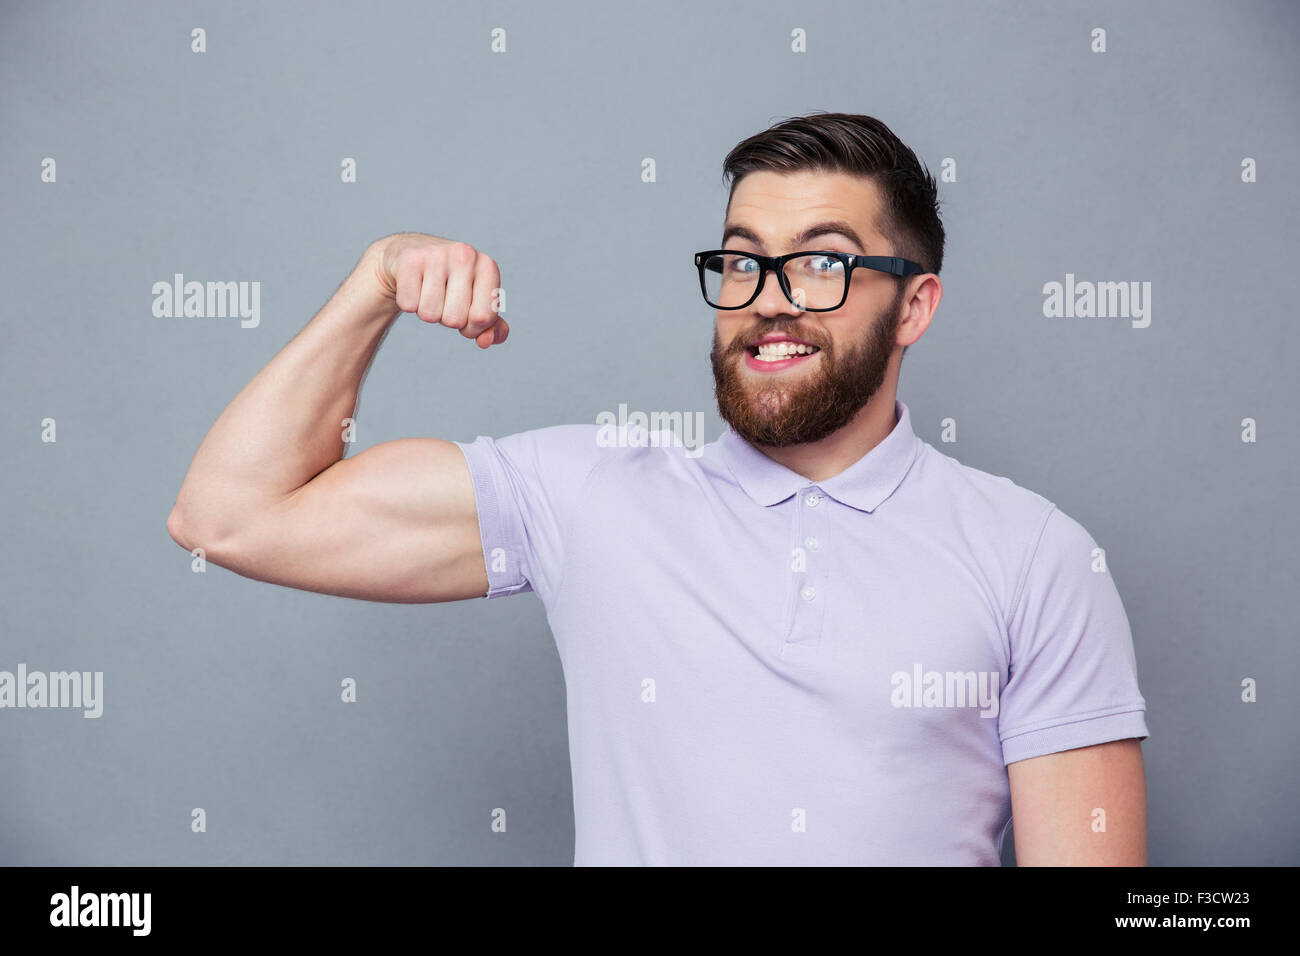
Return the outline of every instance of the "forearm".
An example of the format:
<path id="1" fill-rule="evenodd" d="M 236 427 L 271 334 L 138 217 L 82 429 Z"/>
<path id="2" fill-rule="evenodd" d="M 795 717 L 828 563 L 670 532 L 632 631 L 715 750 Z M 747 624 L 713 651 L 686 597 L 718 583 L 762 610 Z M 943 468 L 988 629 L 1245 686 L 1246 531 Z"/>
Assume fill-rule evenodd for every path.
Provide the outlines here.
<path id="1" fill-rule="evenodd" d="M 344 420 L 353 415 L 364 373 L 396 316 L 400 314 L 391 297 L 386 297 L 375 271 L 374 254 L 382 240 L 370 247 L 324 307 L 230 402 L 203 440 L 184 479 L 168 526 L 174 536 L 214 538 L 226 537 L 268 505 L 279 503 L 342 457 Z M 186 540 L 187 547 L 203 542 Z"/>

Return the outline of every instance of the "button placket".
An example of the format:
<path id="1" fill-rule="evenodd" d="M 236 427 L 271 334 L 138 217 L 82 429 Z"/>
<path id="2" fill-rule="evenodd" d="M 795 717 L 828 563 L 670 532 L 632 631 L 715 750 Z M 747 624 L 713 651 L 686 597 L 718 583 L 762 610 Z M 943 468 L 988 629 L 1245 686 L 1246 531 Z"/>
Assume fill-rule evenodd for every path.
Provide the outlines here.
<path id="1" fill-rule="evenodd" d="M 802 553 L 803 571 L 790 574 L 790 586 L 794 593 L 790 627 L 781 650 L 781 657 L 786 660 L 801 660 L 814 655 L 820 643 L 828 594 L 827 556 L 823 547 L 827 534 L 828 518 L 833 502 L 820 490 L 813 488 L 801 492 L 795 518 L 794 538 L 796 553 Z"/>

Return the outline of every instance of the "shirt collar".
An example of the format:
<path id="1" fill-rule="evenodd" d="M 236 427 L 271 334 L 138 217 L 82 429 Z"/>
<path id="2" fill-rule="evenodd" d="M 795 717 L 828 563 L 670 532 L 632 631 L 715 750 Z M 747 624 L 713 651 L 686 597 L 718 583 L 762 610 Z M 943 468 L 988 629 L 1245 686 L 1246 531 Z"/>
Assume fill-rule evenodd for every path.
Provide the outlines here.
<path id="1" fill-rule="evenodd" d="M 895 426 L 887 437 L 856 462 L 835 476 L 820 482 L 814 482 L 774 461 L 738 435 L 728 424 L 719 439 L 722 458 L 747 494 L 759 505 L 768 506 L 784 501 L 802 489 L 815 485 L 836 500 L 859 510 L 871 512 L 895 491 L 912 465 L 920 444 L 911 426 L 909 409 L 903 402 L 895 400 Z"/>

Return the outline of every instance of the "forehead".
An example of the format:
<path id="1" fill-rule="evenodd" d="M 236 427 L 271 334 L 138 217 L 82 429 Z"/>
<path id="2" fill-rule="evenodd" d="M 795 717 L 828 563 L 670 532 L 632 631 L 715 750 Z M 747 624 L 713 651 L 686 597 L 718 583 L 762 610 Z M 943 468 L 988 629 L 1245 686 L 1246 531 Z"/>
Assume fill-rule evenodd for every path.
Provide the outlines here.
<path id="1" fill-rule="evenodd" d="M 846 173 L 802 170 L 794 173 L 781 173 L 763 170 L 745 175 L 737 182 L 727 210 L 724 234 L 734 226 L 762 237 L 766 244 L 783 246 L 813 224 L 825 221 L 842 221 L 849 225 L 866 246 L 876 245 L 884 241 L 876 227 L 880 198 L 879 189 L 871 179 Z"/>

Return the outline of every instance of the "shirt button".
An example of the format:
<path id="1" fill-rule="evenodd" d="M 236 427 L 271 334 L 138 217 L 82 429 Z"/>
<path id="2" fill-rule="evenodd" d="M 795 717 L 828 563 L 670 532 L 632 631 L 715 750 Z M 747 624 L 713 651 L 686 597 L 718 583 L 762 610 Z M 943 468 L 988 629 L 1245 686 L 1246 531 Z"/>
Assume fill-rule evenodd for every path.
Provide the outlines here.
<path id="1" fill-rule="evenodd" d="M 816 507 L 822 499 L 821 495 L 815 492 L 806 495 L 804 501 L 810 507 Z"/>
<path id="2" fill-rule="evenodd" d="M 815 597 L 816 594 L 815 589 L 811 586 L 805 586 L 801 591 L 801 596 L 806 601 L 812 601 Z"/>
<path id="3" fill-rule="evenodd" d="M 820 543 L 816 537 L 808 537 L 805 541 L 805 547 L 811 551 L 815 551 L 819 549 Z"/>

